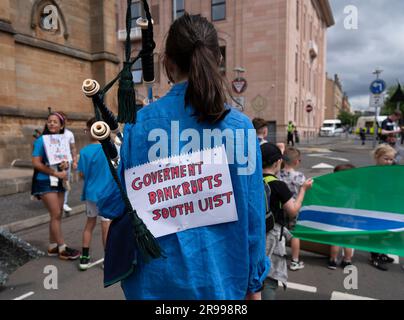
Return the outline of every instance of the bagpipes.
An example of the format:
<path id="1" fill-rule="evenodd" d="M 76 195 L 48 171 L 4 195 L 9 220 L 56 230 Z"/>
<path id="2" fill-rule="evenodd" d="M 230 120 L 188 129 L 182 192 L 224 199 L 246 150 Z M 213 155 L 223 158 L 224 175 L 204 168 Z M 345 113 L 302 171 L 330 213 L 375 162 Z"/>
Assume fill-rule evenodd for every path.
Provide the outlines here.
<path id="1" fill-rule="evenodd" d="M 151 259 L 162 257 L 162 252 L 156 240 L 132 206 L 125 189 L 120 180 L 117 172 L 118 152 L 111 138 L 111 133 L 115 133 L 118 139 L 122 144 L 124 138 L 120 133 L 118 123 L 136 123 L 136 99 L 131 66 L 141 58 L 143 73 L 143 79 L 148 91 L 147 103 L 153 102 L 154 65 L 153 52 L 155 48 L 153 33 L 153 22 L 147 0 L 142 0 L 147 18 L 140 17 L 137 21 L 137 25 L 141 28 L 142 38 L 142 49 L 136 58 L 130 60 L 131 48 L 130 34 L 131 30 L 131 8 L 132 0 L 127 0 L 126 26 L 125 61 L 122 69 L 116 77 L 102 89 L 97 81 L 88 79 L 83 82 L 82 90 L 86 96 L 92 98 L 96 120 L 91 129 L 92 136 L 100 142 L 108 162 L 111 173 L 118 187 L 122 199 L 125 205 L 125 214 L 113 220 L 109 230 L 104 263 L 104 286 L 109 286 L 128 277 L 133 271 L 138 262 L 137 253 L 142 257 L 142 261 L 147 262 Z M 119 78 L 118 99 L 118 118 L 113 114 L 104 103 L 104 96 Z"/>

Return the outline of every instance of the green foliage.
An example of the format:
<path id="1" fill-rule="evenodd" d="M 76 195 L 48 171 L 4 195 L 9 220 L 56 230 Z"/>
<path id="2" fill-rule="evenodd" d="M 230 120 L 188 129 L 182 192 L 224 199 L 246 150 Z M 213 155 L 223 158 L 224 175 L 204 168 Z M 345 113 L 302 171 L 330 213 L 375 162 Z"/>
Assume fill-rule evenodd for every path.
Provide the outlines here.
<path id="1" fill-rule="evenodd" d="M 395 85 L 390 87 L 389 87 L 387 91 L 387 98 L 386 98 L 384 106 L 382 108 L 380 115 L 387 115 L 387 116 L 391 114 L 395 111 L 397 107 L 397 103 L 393 102 L 390 101 L 390 97 L 392 97 L 396 91 L 398 86 L 399 85 Z M 403 101 L 400 105 L 400 109 L 403 114 L 404 112 L 404 103 Z"/>
<path id="2" fill-rule="evenodd" d="M 339 121 L 340 119 L 343 126 L 344 126 L 348 125 L 353 127 L 356 126 L 357 121 L 360 116 L 361 115 L 356 113 L 354 114 L 343 110 L 339 113 L 338 117 Z"/>

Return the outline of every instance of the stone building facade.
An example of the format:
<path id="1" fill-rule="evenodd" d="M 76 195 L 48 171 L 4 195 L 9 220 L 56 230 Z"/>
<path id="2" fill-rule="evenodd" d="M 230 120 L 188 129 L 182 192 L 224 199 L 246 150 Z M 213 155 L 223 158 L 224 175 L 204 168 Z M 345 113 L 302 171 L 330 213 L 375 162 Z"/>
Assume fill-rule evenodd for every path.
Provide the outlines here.
<path id="1" fill-rule="evenodd" d="M 84 79 L 89 78 L 97 79 L 102 85 L 114 77 L 119 69 L 119 59 L 117 53 L 115 2 L 98 0 L 71 0 L 67 1 L 55 0 L 0 0 L 0 166 L 7 166 L 15 159 L 23 159 L 30 160 L 34 129 L 43 129 L 48 111 L 48 107 L 65 112 L 70 120 L 70 127 L 78 139 L 78 147 L 84 145 L 83 123 L 94 114 L 91 100 L 86 98 L 81 91 L 81 86 Z M 107 98 L 107 103 L 116 111 L 116 95 L 110 94 Z"/>
<path id="2" fill-rule="evenodd" d="M 326 90 L 325 113 L 325 119 L 337 119 L 340 112 L 342 111 L 351 112 L 351 108 L 348 96 L 347 96 L 343 90 L 342 84 L 337 74 L 335 74 L 333 79 L 329 78 L 327 74 L 326 81 Z"/>
<path id="3" fill-rule="evenodd" d="M 173 20 L 185 11 L 194 14 L 200 14 L 213 22 L 218 31 L 222 53 L 225 59 L 223 69 L 230 83 L 239 76 L 247 79 L 247 89 L 240 94 L 233 92 L 235 98 L 243 105 L 242 109 L 250 117 L 262 117 L 270 122 L 271 139 L 284 140 L 286 135 L 286 124 L 291 120 L 296 124 L 302 136 L 309 135 L 317 134 L 325 115 L 326 59 L 326 29 L 334 24 L 333 14 L 328 0 L 154 0 L 149 0 L 155 24 L 156 52 L 156 76 L 155 95 L 162 96 L 169 88 L 168 81 L 161 66 L 165 37 Z M 118 36 L 120 40 L 120 57 L 124 57 L 125 22 L 126 0 L 117 0 L 118 22 Z M 134 23 L 131 35 L 133 42 L 133 56 L 140 48 L 140 31 Z M 141 2 L 133 0 L 134 16 L 142 15 Z M 137 87 L 139 101 L 145 97 L 146 92 L 139 79 Z M 141 79 L 141 68 L 138 64 L 133 71 L 135 78 Z M 311 105 L 314 110 L 310 113 L 306 112 L 306 105 Z"/>

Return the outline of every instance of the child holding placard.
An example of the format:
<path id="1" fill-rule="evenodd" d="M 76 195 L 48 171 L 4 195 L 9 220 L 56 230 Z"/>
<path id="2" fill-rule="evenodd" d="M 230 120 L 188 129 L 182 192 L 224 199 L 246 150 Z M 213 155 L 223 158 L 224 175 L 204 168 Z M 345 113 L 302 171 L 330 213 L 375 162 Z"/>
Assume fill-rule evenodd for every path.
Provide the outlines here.
<path id="1" fill-rule="evenodd" d="M 67 246 L 64 241 L 61 228 L 62 210 L 64 199 L 64 194 L 65 190 L 63 186 L 63 180 L 66 180 L 67 176 L 65 169 L 67 168 L 67 163 L 62 161 L 59 165 L 59 170 L 55 169 L 49 165 L 49 161 L 45 149 L 44 136 L 50 135 L 63 134 L 64 130 L 64 118 L 58 113 L 51 113 L 48 117 L 42 136 L 37 139 L 34 143 L 34 149 L 32 155 L 32 161 L 34 169 L 34 174 L 32 188 L 32 195 L 43 201 L 49 212 L 50 216 L 50 243 L 48 249 L 48 256 L 57 256 L 64 260 L 72 260 L 76 259 L 80 256 L 80 252 Z"/>

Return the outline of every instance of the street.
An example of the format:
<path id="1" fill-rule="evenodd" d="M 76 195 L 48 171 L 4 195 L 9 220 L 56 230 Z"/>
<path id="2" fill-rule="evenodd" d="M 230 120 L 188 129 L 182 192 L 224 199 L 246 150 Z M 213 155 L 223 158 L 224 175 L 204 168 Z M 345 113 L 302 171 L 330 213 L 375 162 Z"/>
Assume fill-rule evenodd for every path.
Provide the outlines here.
<path id="1" fill-rule="evenodd" d="M 327 269 L 327 257 L 303 251 L 300 258 L 305 264 L 305 268 L 294 272 L 289 270 L 289 288 L 285 291 L 279 288 L 278 293 L 278 299 L 287 300 L 319 300 L 342 299 L 404 299 L 404 288 L 402 284 L 404 277 L 404 272 L 400 267 L 404 262 L 404 258 L 395 257 L 395 263 L 391 264 L 388 272 L 380 271 L 369 265 L 369 254 L 365 252 L 355 251 L 353 259 L 353 263 L 357 270 L 357 289 L 347 290 L 344 286 L 344 281 L 349 274 L 345 274 L 341 268 L 334 271 Z M 18 298 L 30 300 L 81 299 L 99 300 L 106 299 L 124 299 L 122 291 L 118 284 L 104 290 L 102 283 L 103 272 L 101 259 L 103 258 L 100 224 L 98 224 L 94 233 L 91 249 L 92 260 L 96 264 L 88 270 L 84 272 L 78 270 L 78 261 L 68 262 L 51 257 L 44 257 L 38 260 L 32 261 L 20 268 L 10 276 L 6 286 L 0 288 L 0 300 L 9 300 Z M 365 146 L 361 146 L 358 140 L 348 139 L 343 138 L 319 138 L 314 146 L 303 144 L 298 146 L 302 151 L 302 170 L 308 178 L 329 173 L 333 169 L 312 169 L 319 164 L 334 166 L 341 163 L 349 162 L 357 166 L 363 166 L 372 165 L 371 152 L 371 141 Z M 81 237 L 85 222 L 85 214 L 78 214 L 64 219 L 62 226 L 66 241 L 68 245 L 77 248 L 81 248 Z M 48 225 L 44 224 L 36 227 L 18 232 L 19 236 L 41 250 L 46 250 L 48 239 Z M 49 274 L 44 272 L 50 266 L 55 266 L 57 271 L 56 288 L 54 283 L 49 289 Z"/>

